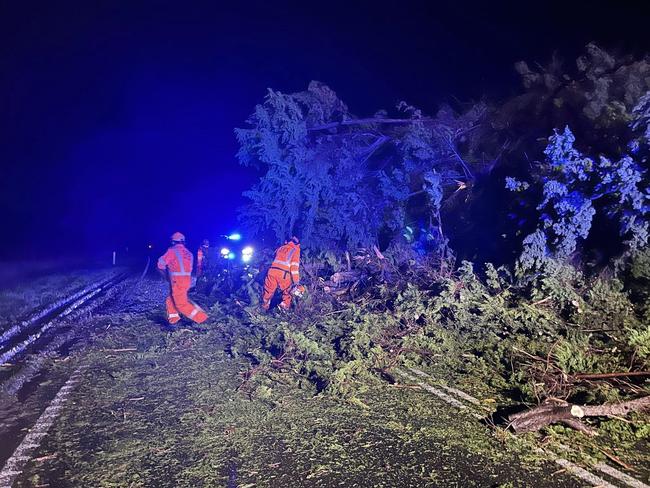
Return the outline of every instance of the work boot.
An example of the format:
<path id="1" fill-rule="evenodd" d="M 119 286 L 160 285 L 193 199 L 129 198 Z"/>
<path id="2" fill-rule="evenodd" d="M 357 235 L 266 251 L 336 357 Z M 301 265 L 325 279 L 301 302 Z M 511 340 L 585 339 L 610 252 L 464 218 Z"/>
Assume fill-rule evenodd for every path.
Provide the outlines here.
<path id="1" fill-rule="evenodd" d="M 162 324 L 161 325 L 161 330 L 165 332 L 170 332 L 170 333 L 175 331 L 179 328 L 178 327 L 172 324 L 168 323 L 164 323 Z"/>

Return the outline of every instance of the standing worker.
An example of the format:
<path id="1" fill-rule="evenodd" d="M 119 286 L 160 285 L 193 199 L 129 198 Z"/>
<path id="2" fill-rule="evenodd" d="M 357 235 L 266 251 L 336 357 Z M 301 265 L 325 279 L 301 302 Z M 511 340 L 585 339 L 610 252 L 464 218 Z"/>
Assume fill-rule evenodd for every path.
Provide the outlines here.
<path id="1" fill-rule="evenodd" d="M 202 243 L 197 252 L 197 266 L 196 277 L 199 278 L 203 275 L 207 267 L 208 263 L 208 259 L 209 241 L 208 239 L 203 239 Z"/>
<path id="2" fill-rule="evenodd" d="M 300 280 L 299 270 L 300 254 L 300 246 L 299 239 L 294 236 L 287 242 L 276 250 L 275 257 L 265 279 L 262 301 L 262 309 L 269 311 L 271 300 L 278 288 L 282 293 L 282 300 L 279 306 L 283 310 L 289 310 L 291 303 L 291 296 L 290 289 L 293 285 L 297 285 Z"/>
<path id="3" fill-rule="evenodd" d="M 191 283 L 191 276 L 193 261 L 193 255 L 185 246 L 185 236 L 179 232 L 175 232 L 171 237 L 171 247 L 158 260 L 157 266 L 160 273 L 170 284 L 170 294 L 166 300 L 166 307 L 169 324 L 176 324 L 180 319 L 180 313 L 197 323 L 202 323 L 206 321 L 208 316 L 200 307 L 189 300 L 188 293 Z"/>

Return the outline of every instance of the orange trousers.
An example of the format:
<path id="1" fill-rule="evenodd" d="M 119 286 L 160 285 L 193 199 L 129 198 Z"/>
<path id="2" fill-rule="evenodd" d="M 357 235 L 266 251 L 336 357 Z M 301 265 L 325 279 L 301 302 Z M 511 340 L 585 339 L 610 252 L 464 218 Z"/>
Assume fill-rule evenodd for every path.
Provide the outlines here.
<path id="1" fill-rule="evenodd" d="M 191 283 L 191 278 L 188 276 L 182 276 L 178 277 L 171 277 L 170 286 L 170 294 L 166 300 L 166 307 L 168 320 L 170 324 L 176 324 L 180 319 L 180 313 L 197 323 L 202 323 L 206 321 L 208 316 L 200 307 L 189 300 L 188 293 Z"/>
<path id="2" fill-rule="evenodd" d="M 281 290 L 282 296 L 282 301 L 279 306 L 285 309 L 289 309 L 291 302 L 291 295 L 289 291 L 292 284 L 290 273 L 282 270 L 271 268 L 268 272 L 264 284 L 264 288 L 262 300 L 262 308 L 265 310 L 269 310 L 271 301 L 277 289 Z"/>

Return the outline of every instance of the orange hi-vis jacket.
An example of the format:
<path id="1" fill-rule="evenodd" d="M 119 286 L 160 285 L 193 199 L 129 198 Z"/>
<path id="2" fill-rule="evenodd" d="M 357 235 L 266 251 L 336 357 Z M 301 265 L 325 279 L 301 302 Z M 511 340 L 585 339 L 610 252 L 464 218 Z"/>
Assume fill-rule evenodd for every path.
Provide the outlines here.
<path id="1" fill-rule="evenodd" d="M 170 287 L 170 293 L 166 300 L 166 305 L 168 321 L 172 324 L 177 323 L 180 319 L 180 314 L 184 315 L 195 322 L 200 323 L 204 322 L 208 317 L 206 313 L 197 305 L 189 300 L 188 293 L 191 283 L 191 275 L 193 263 L 193 254 L 182 244 L 176 244 L 168 249 L 166 253 L 159 258 L 157 265 L 159 269 L 164 270 L 166 269 L 169 275 Z"/>
<path id="2" fill-rule="evenodd" d="M 190 277 L 191 275 L 193 264 L 193 254 L 182 244 L 176 244 L 168 249 L 166 253 L 161 256 L 158 260 L 158 268 L 163 270 L 167 269 L 171 277 L 181 277 L 183 276 Z"/>
<path id="3" fill-rule="evenodd" d="M 272 298 L 278 289 L 282 292 L 282 300 L 279 306 L 285 309 L 289 309 L 292 300 L 289 290 L 293 283 L 298 283 L 300 278 L 299 273 L 300 246 L 290 241 L 289 243 L 282 246 L 276 251 L 275 257 L 265 279 L 262 300 L 262 309 L 269 310 Z"/>
<path id="4" fill-rule="evenodd" d="M 300 280 L 299 268 L 300 258 L 300 245 L 293 242 L 289 242 L 276 250 L 275 257 L 271 265 L 271 270 L 275 269 L 285 272 L 285 279 L 290 273 L 291 283 L 298 283 Z"/>

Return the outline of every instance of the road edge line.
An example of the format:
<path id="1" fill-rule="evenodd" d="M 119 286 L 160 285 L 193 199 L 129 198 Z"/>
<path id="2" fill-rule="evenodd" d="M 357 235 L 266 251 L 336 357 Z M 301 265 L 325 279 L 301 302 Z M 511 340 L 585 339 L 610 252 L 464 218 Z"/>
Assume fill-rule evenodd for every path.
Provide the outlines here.
<path id="1" fill-rule="evenodd" d="M 41 414 L 27 434 L 8 459 L 0 471 L 0 488 L 11 488 L 17 477 L 20 476 L 34 451 L 40 446 L 43 438 L 48 434 L 49 430 L 58 416 L 69 395 L 77 385 L 81 374 L 87 367 L 79 367 L 73 373 L 59 390 L 48 406 Z"/>

